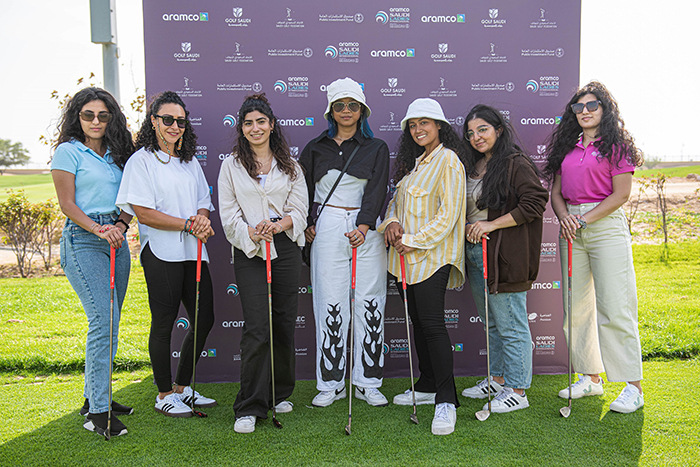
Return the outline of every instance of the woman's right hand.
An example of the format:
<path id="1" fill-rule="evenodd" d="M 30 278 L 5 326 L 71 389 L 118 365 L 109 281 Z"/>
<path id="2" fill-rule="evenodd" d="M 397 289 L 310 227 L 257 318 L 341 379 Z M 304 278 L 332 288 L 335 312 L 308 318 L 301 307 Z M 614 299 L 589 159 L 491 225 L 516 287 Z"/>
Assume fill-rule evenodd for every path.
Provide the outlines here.
<path id="1" fill-rule="evenodd" d="M 305 239 L 307 243 L 312 243 L 315 238 L 316 233 L 315 228 L 313 225 L 308 227 L 305 231 Z"/>
<path id="2" fill-rule="evenodd" d="M 567 214 L 567 215 L 559 219 L 560 223 L 560 237 L 564 238 L 572 242 L 576 237 L 576 231 L 580 226 L 577 216 L 572 214 Z"/>
<path id="3" fill-rule="evenodd" d="M 123 243 L 124 237 L 120 228 L 112 224 L 105 224 L 95 228 L 93 232 L 99 237 L 105 240 L 109 243 L 111 247 L 115 249 L 119 249 Z"/>
<path id="4" fill-rule="evenodd" d="M 194 233 L 193 235 L 204 243 L 207 243 L 208 238 L 214 235 L 215 235 L 215 233 L 213 229 L 209 226 L 206 230 L 202 230 L 202 231 L 198 233 Z"/>
<path id="5" fill-rule="evenodd" d="M 391 222 L 387 227 L 384 232 L 385 242 L 385 247 L 395 246 L 396 242 L 401 240 L 404 233 L 404 230 L 398 222 Z"/>

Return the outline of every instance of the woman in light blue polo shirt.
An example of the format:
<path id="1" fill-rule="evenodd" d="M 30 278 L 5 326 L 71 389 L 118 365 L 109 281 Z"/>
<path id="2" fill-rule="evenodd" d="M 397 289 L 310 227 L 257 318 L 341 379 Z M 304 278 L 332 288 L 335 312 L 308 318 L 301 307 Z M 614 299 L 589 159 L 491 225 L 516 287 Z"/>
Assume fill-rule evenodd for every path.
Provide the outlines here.
<path id="1" fill-rule="evenodd" d="M 91 87 L 80 91 L 67 103 L 59 124 L 59 134 L 51 164 L 52 176 L 61 210 L 67 217 L 60 243 L 60 260 L 66 276 L 79 297 L 88 319 L 84 392 L 85 402 L 80 414 L 87 415 L 83 427 L 103 435 L 106 429 L 109 394 L 109 359 L 116 355 L 120 312 L 127 286 L 130 268 L 130 255 L 125 235 L 132 216 L 119 210 L 115 204 L 124 165 L 134 151 L 132 137 L 127 127 L 126 119 L 114 97 L 103 89 Z M 110 293 L 110 247 L 115 247 L 116 253 L 113 339 L 113 354 L 109 357 Z M 131 414 L 133 408 L 112 402 L 111 437 L 127 433 L 126 427 L 114 414 Z"/>

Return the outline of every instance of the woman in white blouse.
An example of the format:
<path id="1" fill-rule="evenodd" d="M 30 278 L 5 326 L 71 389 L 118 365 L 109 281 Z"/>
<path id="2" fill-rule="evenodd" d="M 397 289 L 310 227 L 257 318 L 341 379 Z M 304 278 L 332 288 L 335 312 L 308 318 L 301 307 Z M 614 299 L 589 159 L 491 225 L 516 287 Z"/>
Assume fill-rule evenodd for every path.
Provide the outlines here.
<path id="1" fill-rule="evenodd" d="M 275 408 L 278 413 L 290 412 L 293 407 L 287 399 L 292 393 L 295 385 L 295 357 L 294 336 L 298 301 L 298 285 L 301 263 L 299 246 L 303 246 L 308 208 L 308 196 L 304 177 L 300 165 L 291 157 L 288 145 L 264 93 L 247 97 L 238 112 L 237 141 L 232 153 L 222 164 L 218 181 L 220 214 L 226 237 L 232 245 L 235 273 L 240 294 L 245 324 L 241 340 L 241 387 L 233 407 L 236 417 L 234 431 L 241 433 L 254 432 L 257 418 L 265 419 L 272 406 L 270 353 L 267 285 L 265 255 L 265 242 L 270 242 L 272 277 L 273 338 L 275 376 Z"/>
<path id="2" fill-rule="evenodd" d="M 194 158 L 196 147 L 196 136 L 192 129 L 184 103 L 176 93 L 167 91 L 156 96 L 149 108 L 136 140 L 137 151 L 126 164 L 116 203 L 123 210 L 138 217 L 141 246 L 140 260 L 143 266 L 149 297 L 149 304 L 152 317 L 149 341 L 149 351 L 155 380 L 159 393 L 156 399 L 155 410 L 170 417 L 188 417 L 193 414 L 189 406 L 194 396 L 194 406 L 207 407 L 216 405 L 216 401 L 202 396 L 189 386 L 193 369 L 193 327 L 189 326 L 188 331 L 182 343 L 177 373 L 173 383 L 170 364 L 172 330 L 181 302 L 187 311 L 191 323 L 194 323 L 197 249 L 198 238 L 205 243 L 214 232 L 210 225 L 209 214 L 212 209 L 209 187 L 199 163 Z M 214 321 L 212 284 L 207 265 L 209 260 L 205 247 L 201 253 L 203 261 L 200 288 L 196 354 L 198 359 Z"/>

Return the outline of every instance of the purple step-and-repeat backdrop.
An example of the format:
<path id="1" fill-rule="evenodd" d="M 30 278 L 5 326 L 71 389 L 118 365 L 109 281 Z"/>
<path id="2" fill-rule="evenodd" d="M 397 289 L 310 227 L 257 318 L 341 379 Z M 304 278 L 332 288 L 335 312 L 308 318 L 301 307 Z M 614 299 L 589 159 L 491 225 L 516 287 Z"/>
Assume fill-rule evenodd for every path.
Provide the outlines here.
<path id="1" fill-rule="evenodd" d="M 176 90 L 187 105 L 199 143 L 197 156 L 212 187 L 214 205 L 218 205 L 217 180 L 220 164 L 232 149 L 238 108 L 248 94 L 265 92 L 289 139 L 295 157 L 307 142 L 325 130 L 326 85 L 338 78 L 349 76 L 362 84 L 373 114 L 369 120 L 376 137 L 384 139 L 392 150 L 397 147 L 401 121 L 410 102 L 419 96 L 437 98 L 449 119 L 460 131 L 470 107 L 481 102 L 498 108 L 514 126 L 532 158 L 541 164 L 545 140 L 558 122 L 562 109 L 579 84 L 580 1 L 538 0 L 503 0 L 496 2 L 436 0 L 416 7 L 415 2 L 363 0 L 352 2 L 330 2 L 323 0 L 295 0 L 264 2 L 247 0 L 217 1 L 150 0 L 144 3 L 147 96 L 166 90 Z M 197 375 L 202 382 L 239 381 L 240 339 L 243 324 L 230 247 L 222 232 L 218 214 L 212 214 L 213 225 L 218 234 L 208 242 L 215 293 L 216 321 L 199 363 Z M 532 333 L 535 374 L 566 372 L 566 345 L 562 330 L 562 302 L 556 219 L 550 207 L 544 217 L 545 226 L 539 277 L 528 297 L 528 315 Z M 485 335 L 467 285 L 447 292 L 445 318 L 453 343 L 456 376 L 486 374 Z M 393 283 L 389 285 L 385 325 L 385 377 L 408 376 L 408 360 L 403 305 Z M 296 326 L 297 378 L 315 379 L 315 334 L 308 269 L 303 271 L 299 286 L 299 313 Z M 189 324 L 183 311 L 173 332 L 173 365 L 177 364 L 179 345 Z"/>

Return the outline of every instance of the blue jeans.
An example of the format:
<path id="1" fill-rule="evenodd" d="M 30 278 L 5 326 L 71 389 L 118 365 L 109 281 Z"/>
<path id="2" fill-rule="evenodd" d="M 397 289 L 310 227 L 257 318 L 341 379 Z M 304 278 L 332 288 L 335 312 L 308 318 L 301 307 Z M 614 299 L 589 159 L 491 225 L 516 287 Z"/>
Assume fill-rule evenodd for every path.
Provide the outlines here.
<path id="1" fill-rule="evenodd" d="M 532 378 L 532 340 L 527 317 L 526 292 L 506 293 L 489 294 L 489 328 L 490 360 L 491 376 L 505 377 L 505 386 L 517 389 L 526 389 L 530 387 Z M 477 244 L 467 243 L 466 248 L 466 259 L 468 278 L 480 319 L 485 322 L 485 308 L 482 248 L 481 243 Z"/>
<path id="2" fill-rule="evenodd" d="M 108 411 L 109 395 L 109 355 L 110 297 L 110 246 L 107 242 L 67 219 L 60 241 L 60 261 L 67 278 L 80 299 L 88 320 L 88 330 L 86 342 L 86 355 L 84 397 L 88 399 L 91 413 L 100 413 Z M 126 292 L 130 270 L 130 254 L 126 238 L 116 253 L 113 336 L 113 349 L 112 360 L 116 354 L 121 305 Z M 116 213 L 88 217 L 101 224 L 110 223 L 117 218 Z"/>

